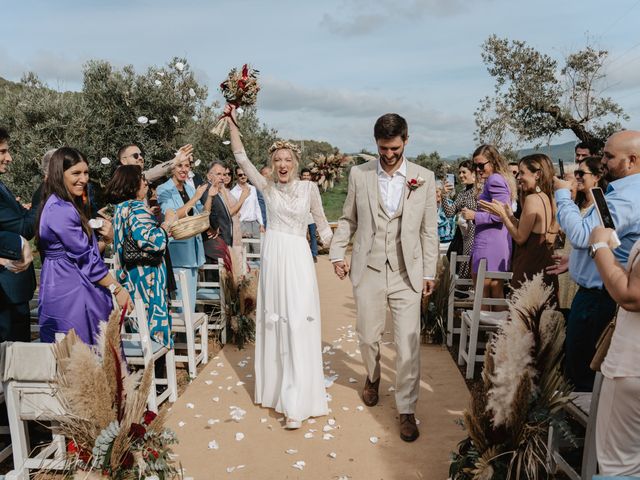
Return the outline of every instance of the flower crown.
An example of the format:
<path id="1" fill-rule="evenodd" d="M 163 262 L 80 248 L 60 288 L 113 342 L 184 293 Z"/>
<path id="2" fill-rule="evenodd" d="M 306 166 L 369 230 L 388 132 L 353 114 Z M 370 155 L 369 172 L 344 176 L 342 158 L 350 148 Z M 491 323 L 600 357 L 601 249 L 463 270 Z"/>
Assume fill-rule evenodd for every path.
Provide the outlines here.
<path id="1" fill-rule="evenodd" d="M 287 141 L 282 141 L 280 140 L 275 142 L 270 146 L 269 150 L 269 154 L 271 154 L 278 150 L 283 149 L 288 149 L 294 152 L 300 157 L 301 152 L 298 146 Z"/>

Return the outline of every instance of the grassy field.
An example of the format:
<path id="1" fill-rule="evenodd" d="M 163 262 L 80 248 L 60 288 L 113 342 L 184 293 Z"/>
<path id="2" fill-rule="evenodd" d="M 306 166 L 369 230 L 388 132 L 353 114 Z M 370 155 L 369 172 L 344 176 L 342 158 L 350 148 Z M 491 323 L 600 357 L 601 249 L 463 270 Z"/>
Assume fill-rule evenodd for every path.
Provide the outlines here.
<path id="1" fill-rule="evenodd" d="M 333 189 L 322 194 L 323 207 L 328 221 L 337 221 L 342 213 L 342 209 L 347 192 L 348 180 L 345 176 L 341 182 L 335 185 Z"/>

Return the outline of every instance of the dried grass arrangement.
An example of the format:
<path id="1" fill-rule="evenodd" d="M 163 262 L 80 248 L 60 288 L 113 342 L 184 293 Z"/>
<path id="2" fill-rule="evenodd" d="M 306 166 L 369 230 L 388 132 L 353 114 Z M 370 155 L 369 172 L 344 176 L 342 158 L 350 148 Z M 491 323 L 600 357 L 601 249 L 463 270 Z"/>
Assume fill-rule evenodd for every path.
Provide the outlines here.
<path id="1" fill-rule="evenodd" d="M 352 157 L 342 154 L 338 150 L 330 155 L 324 155 L 320 154 L 315 157 L 308 166 L 311 172 L 312 180 L 316 182 L 322 192 L 332 189 L 335 183 L 340 180 L 346 166 L 353 161 Z"/>
<path id="2" fill-rule="evenodd" d="M 234 275 L 234 266 L 231 251 L 222 239 L 217 237 L 215 250 L 224 267 L 220 272 L 221 286 L 224 292 L 225 306 L 225 314 L 229 320 L 234 342 L 239 349 L 243 349 L 245 344 L 251 342 L 255 339 L 255 322 L 258 281 L 258 270 L 251 270 L 246 274 Z"/>
<path id="3" fill-rule="evenodd" d="M 434 290 L 433 294 L 428 297 L 423 296 L 421 303 L 421 334 L 427 343 L 436 343 L 445 344 L 447 335 L 447 324 L 446 324 L 448 304 L 450 292 L 454 285 L 449 270 L 449 262 L 446 256 L 442 256 L 438 262 L 437 271 Z"/>
<path id="4" fill-rule="evenodd" d="M 72 329 L 54 348 L 57 365 L 58 398 L 68 414 L 57 419 L 60 431 L 67 440 L 67 474 L 87 475 L 120 480 L 130 480 L 153 477 L 163 480 L 177 478 L 178 470 L 170 458 L 170 445 L 178 442 L 175 434 L 164 427 L 164 416 L 146 410 L 147 398 L 152 382 L 152 365 L 135 373 L 128 373 L 121 356 L 121 323 L 124 317 L 114 310 L 107 323 L 102 323 L 102 329 L 98 344 L 94 349 L 82 342 Z"/>
<path id="5" fill-rule="evenodd" d="M 561 414 L 562 407 L 569 401 L 570 387 L 561 372 L 562 349 L 565 337 L 563 315 L 555 310 L 551 302 L 552 289 L 543 283 L 542 275 L 538 274 L 514 293 L 510 301 L 510 321 L 504 325 L 491 344 L 490 352 L 486 356 L 481 381 L 472 392 L 471 407 L 464 413 L 464 426 L 469 436 L 458 445 L 458 452 L 453 453 L 449 476 L 453 480 L 489 479 L 536 480 L 550 477 L 545 461 L 547 452 L 546 441 L 550 424 L 565 434 L 566 439 L 573 440 L 567 425 Z"/>

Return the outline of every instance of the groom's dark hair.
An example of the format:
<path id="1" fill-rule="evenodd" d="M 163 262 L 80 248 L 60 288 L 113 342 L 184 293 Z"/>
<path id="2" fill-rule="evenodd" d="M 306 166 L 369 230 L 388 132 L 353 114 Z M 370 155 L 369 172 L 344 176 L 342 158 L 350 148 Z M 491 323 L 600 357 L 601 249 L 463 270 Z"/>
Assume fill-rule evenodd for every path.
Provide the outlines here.
<path id="1" fill-rule="evenodd" d="M 400 136 L 404 142 L 408 137 L 408 126 L 406 120 L 398 114 L 393 113 L 389 113 L 380 117 L 376 122 L 374 128 L 374 137 L 376 141 L 382 139 L 391 139 Z"/>

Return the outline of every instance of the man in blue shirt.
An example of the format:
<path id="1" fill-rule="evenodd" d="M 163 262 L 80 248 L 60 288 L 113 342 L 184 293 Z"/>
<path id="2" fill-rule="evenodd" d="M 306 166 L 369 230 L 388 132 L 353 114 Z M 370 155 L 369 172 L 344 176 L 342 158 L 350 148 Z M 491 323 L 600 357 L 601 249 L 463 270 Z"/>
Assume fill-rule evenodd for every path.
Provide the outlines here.
<path id="1" fill-rule="evenodd" d="M 569 273 L 579 287 L 572 304 L 568 319 L 565 347 L 565 374 L 577 391 L 591 391 L 595 373 L 588 367 L 595 352 L 595 344 L 604 328 L 615 315 L 616 305 L 605 289 L 592 257 L 595 252 L 589 242 L 590 232 L 601 222 L 594 208 L 582 218 L 578 206 L 570 199 L 570 182 L 554 178 L 555 197 L 558 211 L 558 221 L 573 249 L 569 261 Z M 606 178 L 610 182 L 605 197 L 616 227 L 616 232 L 622 244 L 613 252 L 618 260 L 625 267 L 632 246 L 640 237 L 640 132 L 624 131 L 612 135 L 606 143 L 602 160 Z"/>

